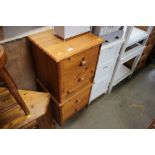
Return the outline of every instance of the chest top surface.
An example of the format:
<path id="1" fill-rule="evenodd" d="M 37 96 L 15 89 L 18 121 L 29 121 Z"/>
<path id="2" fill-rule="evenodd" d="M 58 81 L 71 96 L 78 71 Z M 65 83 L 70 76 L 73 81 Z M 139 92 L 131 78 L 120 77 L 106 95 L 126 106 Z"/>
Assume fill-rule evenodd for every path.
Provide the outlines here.
<path id="1" fill-rule="evenodd" d="M 67 40 L 64 40 L 54 35 L 53 30 L 49 30 L 47 31 L 46 31 L 35 34 L 28 36 L 28 39 L 41 49 L 44 52 L 49 56 L 55 60 L 57 62 L 74 55 L 75 54 L 79 53 L 84 50 L 88 49 L 94 46 L 96 46 L 102 43 L 103 43 L 103 39 L 100 38 L 89 32 L 75 37 Z"/>

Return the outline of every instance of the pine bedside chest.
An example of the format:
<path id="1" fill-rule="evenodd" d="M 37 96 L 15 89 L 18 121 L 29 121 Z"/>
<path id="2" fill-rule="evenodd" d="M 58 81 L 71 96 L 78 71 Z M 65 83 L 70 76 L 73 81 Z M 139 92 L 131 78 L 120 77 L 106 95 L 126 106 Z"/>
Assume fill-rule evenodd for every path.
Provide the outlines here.
<path id="1" fill-rule="evenodd" d="M 53 34 L 53 30 L 50 30 L 29 36 L 28 38 L 31 44 L 31 47 L 35 64 L 37 79 L 42 86 L 49 91 L 53 100 L 52 107 L 53 105 L 53 114 L 57 122 L 63 125 L 66 120 L 86 106 L 88 103 L 91 89 L 93 81 L 97 63 L 101 45 L 103 41 L 102 39 L 90 33 L 86 33 L 67 40 L 60 39 Z"/>

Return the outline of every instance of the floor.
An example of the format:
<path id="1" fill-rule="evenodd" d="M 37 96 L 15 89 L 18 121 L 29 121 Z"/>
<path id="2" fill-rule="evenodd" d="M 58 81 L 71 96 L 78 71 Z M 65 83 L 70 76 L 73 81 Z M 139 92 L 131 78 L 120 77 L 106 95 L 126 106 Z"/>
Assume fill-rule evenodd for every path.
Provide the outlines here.
<path id="1" fill-rule="evenodd" d="M 135 128 L 133 129 L 147 128 L 151 122 L 155 117 L 155 67 L 151 66 L 148 66 L 145 68 L 130 79 L 129 79 L 125 81 L 120 85 L 113 89 L 112 93 L 109 95 L 107 94 L 100 97 L 90 104 L 89 107 L 83 110 L 72 118 L 66 122 L 64 128 L 85 129 L 90 129 L 94 128 L 99 129 L 126 129 Z"/>

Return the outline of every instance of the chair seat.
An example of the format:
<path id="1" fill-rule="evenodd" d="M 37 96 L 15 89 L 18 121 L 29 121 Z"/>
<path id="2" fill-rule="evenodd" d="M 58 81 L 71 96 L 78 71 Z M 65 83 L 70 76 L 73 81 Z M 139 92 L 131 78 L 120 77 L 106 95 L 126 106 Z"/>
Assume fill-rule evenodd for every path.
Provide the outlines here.
<path id="1" fill-rule="evenodd" d="M 4 88 L 0 87 L 0 128 L 21 128 L 32 122 L 36 120 L 45 114 L 47 110 L 50 100 L 50 95 L 47 93 L 38 92 L 25 90 L 19 90 L 19 92 L 21 96 L 25 102 L 27 106 L 30 111 L 30 116 L 26 116 L 21 108 L 17 103 L 16 101 L 9 92 L 6 88 Z"/>

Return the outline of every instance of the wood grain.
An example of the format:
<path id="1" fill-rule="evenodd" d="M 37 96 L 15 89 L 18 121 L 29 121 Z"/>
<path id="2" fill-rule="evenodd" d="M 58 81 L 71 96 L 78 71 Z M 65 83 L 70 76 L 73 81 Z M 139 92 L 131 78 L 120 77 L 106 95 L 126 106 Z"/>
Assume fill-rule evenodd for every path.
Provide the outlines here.
<path id="1" fill-rule="evenodd" d="M 68 97 L 78 90 L 81 90 L 78 88 L 80 88 L 85 85 L 90 85 L 93 81 L 93 76 L 94 78 L 96 64 L 99 53 L 99 46 L 96 46 L 82 52 L 60 62 L 60 71 L 61 77 L 62 77 L 60 82 L 61 90 L 61 101 L 64 101 Z M 85 63 L 83 66 L 82 63 L 85 62 Z M 68 81 L 69 78 L 69 83 Z"/>
<path id="2" fill-rule="evenodd" d="M 87 106 L 88 104 L 90 94 L 91 86 L 93 85 L 89 85 L 82 88 L 82 89 L 75 94 L 76 95 L 69 98 L 65 101 L 60 104 L 55 100 L 54 101 L 52 96 L 52 105 L 53 115 L 56 121 L 62 126 L 63 126 L 66 121 L 72 116 Z"/>
<path id="3" fill-rule="evenodd" d="M 26 104 L 30 110 L 31 114 L 30 117 L 25 116 L 24 112 L 23 112 L 9 92 L 6 88 L 2 88 L 1 86 L 0 91 L 0 128 L 29 128 L 30 125 L 27 124 L 34 124 L 31 122 L 35 122 L 38 119 L 45 115 L 47 111 L 50 101 L 50 95 L 47 93 L 38 92 L 23 90 L 19 90 L 19 92 L 23 99 Z"/>
<path id="4" fill-rule="evenodd" d="M 65 121 L 73 115 L 78 112 L 85 107 L 86 107 L 86 106 L 88 103 L 89 96 L 90 92 L 90 88 L 88 89 L 87 89 L 83 91 L 80 91 L 82 92 L 78 95 L 72 98 L 65 104 L 61 107 L 62 113 L 62 117 L 63 121 Z"/>
<path id="5" fill-rule="evenodd" d="M 36 71 L 38 84 L 45 90 L 47 90 L 51 93 L 52 103 L 52 110 L 56 120 L 62 125 L 63 125 L 65 121 L 69 118 L 75 113 L 76 113 L 88 104 L 89 97 L 91 88 L 93 81 L 100 49 L 101 44 L 103 41 L 102 39 L 90 33 L 86 33 L 67 40 L 65 41 L 57 37 L 51 31 L 48 31 L 33 35 L 28 37 L 31 43 L 31 47 L 35 64 Z M 79 104 L 75 104 L 75 100 L 79 100 Z"/>
<path id="6" fill-rule="evenodd" d="M 70 39 L 66 40 L 66 41 L 57 37 L 54 35 L 52 30 L 48 30 L 50 31 L 47 31 L 32 35 L 28 36 L 29 41 L 30 40 L 44 52 L 49 56 L 55 60 L 57 62 L 61 61 L 62 60 L 80 52 L 87 49 L 97 45 L 100 45 L 103 41 L 104 40 L 96 36 L 91 33 L 86 33 Z"/>

